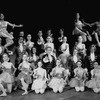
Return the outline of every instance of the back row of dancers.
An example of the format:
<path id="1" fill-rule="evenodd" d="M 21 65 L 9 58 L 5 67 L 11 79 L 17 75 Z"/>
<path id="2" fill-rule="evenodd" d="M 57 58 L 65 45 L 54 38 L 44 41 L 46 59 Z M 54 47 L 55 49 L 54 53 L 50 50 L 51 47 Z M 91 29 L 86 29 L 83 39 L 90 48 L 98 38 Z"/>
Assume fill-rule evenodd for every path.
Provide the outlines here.
<path id="1" fill-rule="evenodd" d="M 78 37 L 76 42 L 73 48 L 72 54 L 71 55 L 69 45 L 67 42 L 67 37 L 63 34 L 63 30 L 60 30 L 61 34 L 61 37 L 58 37 L 58 41 L 62 43 L 60 47 L 60 54 L 58 55 L 53 42 L 53 34 L 51 34 L 51 30 L 48 31 L 47 42 L 45 42 L 43 36 L 42 31 L 39 31 L 37 42 L 37 44 L 41 46 L 41 49 L 39 49 L 43 51 L 39 54 L 37 52 L 37 48 L 33 45 L 36 44 L 32 41 L 32 37 L 30 33 L 27 36 L 27 41 L 25 41 L 23 32 L 20 32 L 20 36 L 18 39 L 18 45 L 14 45 L 14 41 L 13 32 L 9 33 L 8 33 L 7 29 L 7 25 L 9 25 L 15 27 L 21 27 L 24 25 L 18 25 L 12 24 L 6 21 L 4 21 L 4 16 L 2 13 L 0 19 L 0 37 L 1 35 L 0 42 L 0 63 L 1 61 L 0 68 L 0 89 L 3 93 L 0 96 L 7 96 L 7 92 L 11 93 L 12 91 L 17 89 L 19 88 L 25 91 L 22 95 L 28 94 L 28 90 L 32 90 L 36 92 L 37 93 L 44 93 L 47 87 L 48 88 L 52 88 L 55 93 L 59 92 L 63 92 L 63 89 L 68 85 L 73 88 L 77 91 L 84 91 L 85 87 L 92 88 L 94 92 L 98 93 L 99 91 L 100 93 L 100 64 L 99 66 L 100 55 L 97 55 L 96 52 L 98 50 L 97 46 L 100 44 L 98 36 L 99 32 L 99 30 L 94 31 L 96 42 L 97 40 L 97 45 L 93 45 L 95 44 L 90 45 L 90 48 L 86 48 L 85 44 L 88 38 L 91 43 L 92 39 L 91 35 L 87 31 L 82 28 L 83 27 L 83 23 L 79 20 L 79 12 L 77 15 L 77 19 L 75 23 L 75 28 L 72 35 L 77 34 Z M 2 37 L 6 37 L 6 44 L 2 46 Z M 96 23 L 99 28 L 99 23 L 100 22 Z M 94 24 L 87 24 L 91 26 Z M 87 55 L 87 50 L 89 50 L 89 52 Z M 86 24 L 88 23 L 83 22 Z"/>

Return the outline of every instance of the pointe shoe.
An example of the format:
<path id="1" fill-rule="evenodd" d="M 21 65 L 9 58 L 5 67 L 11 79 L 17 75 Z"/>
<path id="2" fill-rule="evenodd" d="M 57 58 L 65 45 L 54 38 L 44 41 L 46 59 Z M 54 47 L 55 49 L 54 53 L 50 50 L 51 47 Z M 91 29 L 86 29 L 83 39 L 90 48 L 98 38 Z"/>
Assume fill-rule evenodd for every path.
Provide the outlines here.
<path id="1" fill-rule="evenodd" d="M 24 93 L 21 94 L 24 95 L 28 94 L 28 92 L 24 92 Z"/>
<path id="2" fill-rule="evenodd" d="M 6 93 L 2 93 L 0 96 L 7 96 L 7 94 Z"/>

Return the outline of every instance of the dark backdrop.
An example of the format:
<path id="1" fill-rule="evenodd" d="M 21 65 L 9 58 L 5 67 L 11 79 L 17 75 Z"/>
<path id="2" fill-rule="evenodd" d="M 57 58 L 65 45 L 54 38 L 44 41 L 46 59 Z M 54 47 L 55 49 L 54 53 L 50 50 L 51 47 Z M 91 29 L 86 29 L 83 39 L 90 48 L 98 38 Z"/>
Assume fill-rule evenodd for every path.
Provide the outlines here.
<path id="1" fill-rule="evenodd" d="M 8 27 L 8 31 L 12 31 L 14 32 L 14 36 L 17 37 L 19 32 L 22 31 L 26 32 L 25 33 L 25 35 L 30 34 L 32 34 L 32 38 L 35 43 L 37 40 L 37 34 L 39 30 L 42 30 L 44 35 L 44 37 L 46 37 L 46 33 L 48 29 L 51 29 L 53 34 L 54 40 L 54 44 L 55 42 L 56 47 L 58 47 L 58 41 L 57 39 L 59 35 L 59 29 L 64 28 L 64 33 L 68 38 L 68 42 L 71 48 L 73 47 L 75 41 L 73 36 L 71 35 L 74 28 L 75 13 L 79 12 L 81 17 L 82 18 L 87 22 L 91 23 L 99 20 L 100 17 L 99 2 L 98 2 L 95 0 L 58 0 L 13 0 L 9 1 L 2 1 L 0 5 L 0 13 L 3 13 L 5 16 L 5 20 L 6 20 L 12 23 L 18 24 L 22 24 L 25 26 L 22 28 L 16 28 L 12 30 L 11 27 Z"/>

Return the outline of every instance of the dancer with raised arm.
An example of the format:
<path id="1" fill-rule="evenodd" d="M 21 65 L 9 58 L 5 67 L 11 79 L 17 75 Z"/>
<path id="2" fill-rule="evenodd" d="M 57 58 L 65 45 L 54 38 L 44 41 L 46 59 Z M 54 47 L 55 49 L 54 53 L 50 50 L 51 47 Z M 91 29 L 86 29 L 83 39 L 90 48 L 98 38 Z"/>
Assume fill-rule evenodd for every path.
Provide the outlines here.
<path id="1" fill-rule="evenodd" d="M 4 20 L 4 15 L 2 14 L 0 14 L 0 37 L 3 37 L 13 39 L 14 37 L 10 34 L 8 33 L 7 28 L 8 25 L 14 27 L 12 28 L 17 27 L 22 27 L 24 25 L 16 25 Z"/>
<path id="2" fill-rule="evenodd" d="M 83 22 L 80 20 L 80 16 L 78 12 L 76 15 L 76 17 L 75 28 L 72 33 L 73 35 L 77 34 L 75 35 L 81 35 L 83 39 L 83 42 L 86 42 L 87 41 L 87 37 L 89 41 L 92 41 L 92 38 L 88 31 L 83 28 L 83 27 L 87 25 L 90 26 L 90 24 Z"/>
<path id="3" fill-rule="evenodd" d="M 96 26 L 96 30 L 93 31 L 92 35 L 94 35 L 98 46 L 100 47 L 100 38 L 99 40 L 100 36 L 100 20 L 98 21 L 97 21 L 91 24 L 91 28 L 92 26 Z"/>

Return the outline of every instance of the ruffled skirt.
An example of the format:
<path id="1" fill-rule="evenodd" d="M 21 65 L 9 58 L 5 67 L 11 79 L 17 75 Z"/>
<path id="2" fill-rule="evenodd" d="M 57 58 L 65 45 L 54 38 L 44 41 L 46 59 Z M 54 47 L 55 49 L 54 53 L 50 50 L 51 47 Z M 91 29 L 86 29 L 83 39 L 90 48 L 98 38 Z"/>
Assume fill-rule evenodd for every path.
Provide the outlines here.
<path id="1" fill-rule="evenodd" d="M 48 85 L 49 87 L 53 89 L 54 88 L 59 89 L 60 88 L 64 88 L 65 84 L 64 80 L 61 78 L 62 79 L 58 78 L 54 78 L 56 77 L 52 78 Z"/>
<path id="2" fill-rule="evenodd" d="M 81 78 L 80 80 L 76 78 L 72 78 L 70 82 L 69 81 L 69 86 L 72 87 L 81 87 L 85 85 L 83 80 Z"/>
<path id="3" fill-rule="evenodd" d="M 92 79 L 86 83 L 86 86 L 89 88 L 100 88 L 100 80 L 95 80 L 95 78 Z"/>
<path id="4" fill-rule="evenodd" d="M 19 80 L 21 80 L 23 78 L 27 84 L 31 84 L 32 82 L 32 80 L 31 75 L 23 73 L 24 72 L 20 72 L 17 78 Z"/>
<path id="5" fill-rule="evenodd" d="M 8 73 L 6 72 L 2 72 L 4 73 L 0 74 L 0 81 L 4 83 L 13 83 L 14 81 L 14 77 Z"/>
<path id="6" fill-rule="evenodd" d="M 39 79 L 35 79 L 33 82 L 32 86 L 32 90 L 37 90 L 44 89 L 45 90 L 47 86 L 46 84 L 46 80 Z"/>

